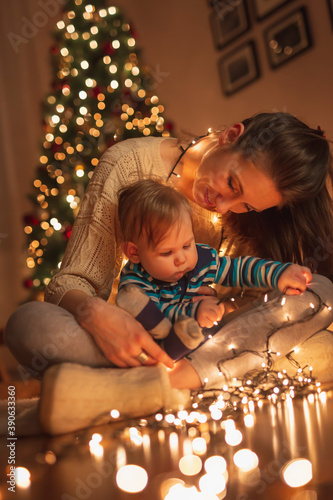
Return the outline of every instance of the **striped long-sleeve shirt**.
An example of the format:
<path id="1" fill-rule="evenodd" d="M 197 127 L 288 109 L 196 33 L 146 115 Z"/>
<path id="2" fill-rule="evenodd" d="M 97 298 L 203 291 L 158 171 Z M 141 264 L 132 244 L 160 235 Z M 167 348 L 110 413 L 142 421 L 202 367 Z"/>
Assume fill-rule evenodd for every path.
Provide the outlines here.
<path id="1" fill-rule="evenodd" d="M 195 267 L 177 282 L 171 283 L 163 282 L 155 279 L 147 273 L 141 265 L 128 262 L 124 267 L 121 273 L 119 288 L 129 284 L 136 284 L 147 294 L 167 317 L 173 323 L 178 319 L 179 315 L 185 315 L 196 318 L 196 312 L 200 302 L 191 303 L 191 299 L 197 295 L 201 286 L 216 284 L 229 287 L 244 287 L 277 288 L 277 284 L 281 275 L 290 263 L 283 264 L 279 262 L 247 256 L 235 258 L 227 257 L 220 257 L 215 249 L 206 245 L 197 244 L 198 260 Z"/>

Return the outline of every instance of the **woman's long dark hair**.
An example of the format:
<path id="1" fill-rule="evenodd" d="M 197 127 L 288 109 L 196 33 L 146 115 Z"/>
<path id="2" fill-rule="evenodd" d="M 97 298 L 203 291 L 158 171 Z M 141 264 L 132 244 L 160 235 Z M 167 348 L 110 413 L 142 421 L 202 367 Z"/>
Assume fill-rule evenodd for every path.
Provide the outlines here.
<path id="1" fill-rule="evenodd" d="M 243 121 L 245 128 L 244 132 L 232 146 L 234 152 L 238 152 L 264 170 L 273 180 L 283 199 L 282 207 L 274 207 L 260 213 L 254 212 L 239 214 L 228 212 L 224 217 L 228 236 L 236 236 L 239 241 L 249 245 L 254 255 L 284 261 L 290 261 L 309 266 L 313 271 L 333 278 L 333 202 L 329 191 L 333 183 L 332 159 L 328 142 L 320 129 L 312 129 L 292 115 L 285 113 L 261 113 Z"/>

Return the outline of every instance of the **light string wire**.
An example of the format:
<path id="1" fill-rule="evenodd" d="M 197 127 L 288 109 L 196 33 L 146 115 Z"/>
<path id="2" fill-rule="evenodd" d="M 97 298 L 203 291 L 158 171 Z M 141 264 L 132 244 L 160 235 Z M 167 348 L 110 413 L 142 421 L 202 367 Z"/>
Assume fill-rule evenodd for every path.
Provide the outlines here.
<path id="1" fill-rule="evenodd" d="M 244 375 L 241 379 L 236 379 L 236 384 L 231 385 L 225 384 L 224 389 L 218 388 L 205 389 L 205 386 L 191 395 L 195 401 L 204 397 L 213 397 L 219 394 L 223 394 L 224 400 L 227 393 L 232 401 L 232 406 L 240 402 L 246 396 L 256 397 L 258 399 L 264 399 L 271 396 L 275 398 L 284 396 L 290 390 L 300 396 L 310 384 L 315 384 L 316 380 L 313 376 L 311 366 L 310 369 L 310 376 L 307 376 L 304 371 L 309 365 L 302 366 L 292 357 L 293 349 L 285 356 L 292 365 L 297 368 L 297 372 L 295 376 L 288 375 L 284 369 L 283 372 L 270 369 L 274 361 L 272 356 L 277 353 L 270 350 L 270 340 L 275 333 L 284 328 L 290 328 L 297 324 L 301 324 L 316 316 L 323 308 L 331 309 L 321 298 L 318 294 L 307 287 L 306 291 L 315 296 L 318 302 L 317 308 L 311 307 L 312 311 L 301 319 L 293 321 L 288 320 L 278 327 L 274 328 L 267 334 L 266 343 L 266 349 L 262 351 L 246 350 L 237 353 L 234 347 L 232 350 L 233 355 L 218 362 L 217 367 L 221 374 L 227 376 L 228 372 L 224 366 L 224 363 L 246 354 L 251 353 L 264 359 L 264 363 L 265 369 L 255 370 L 251 370 Z M 271 307 L 271 303 L 267 302 L 262 304 L 263 308 Z M 284 292 L 274 301 L 276 302 L 284 298 Z M 272 392 L 272 387 L 276 388 L 275 392 Z"/>
<path id="2" fill-rule="evenodd" d="M 169 180 L 173 174 L 174 175 L 180 178 L 180 175 L 175 173 L 175 170 L 180 161 L 187 151 L 196 144 L 198 143 L 198 141 L 210 135 L 211 131 L 209 130 L 206 134 L 196 137 L 193 141 L 192 139 L 191 143 L 184 149 L 181 145 L 180 148 L 182 151 L 176 162 L 172 168 L 172 169 L 167 179 Z"/>

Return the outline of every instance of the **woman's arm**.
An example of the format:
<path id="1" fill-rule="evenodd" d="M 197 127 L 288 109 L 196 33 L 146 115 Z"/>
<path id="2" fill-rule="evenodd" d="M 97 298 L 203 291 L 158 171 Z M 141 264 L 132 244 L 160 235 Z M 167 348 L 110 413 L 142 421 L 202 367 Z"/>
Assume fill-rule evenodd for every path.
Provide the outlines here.
<path id="1" fill-rule="evenodd" d="M 117 366 L 122 367 L 129 367 L 140 366 L 141 364 L 136 358 L 143 350 L 150 356 L 145 364 L 155 364 L 159 361 L 171 369 L 174 364 L 170 357 L 162 350 L 144 329 L 141 324 L 134 319 L 130 314 L 114 305 L 110 304 L 98 297 L 89 296 L 85 293 L 79 290 L 70 290 L 63 297 L 59 305 L 72 313 L 80 325 L 90 333 L 106 357 Z"/>

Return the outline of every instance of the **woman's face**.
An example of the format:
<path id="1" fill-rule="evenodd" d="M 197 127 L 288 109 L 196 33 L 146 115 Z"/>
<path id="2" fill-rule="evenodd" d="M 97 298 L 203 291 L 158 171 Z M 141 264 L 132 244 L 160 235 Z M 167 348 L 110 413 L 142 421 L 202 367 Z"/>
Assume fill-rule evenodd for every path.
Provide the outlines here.
<path id="1" fill-rule="evenodd" d="M 241 213 L 253 210 L 260 212 L 264 210 L 280 204 L 282 199 L 271 178 L 258 168 L 250 161 L 246 159 L 240 154 L 231 151 L 229 145 L 224 145 L 216 144 L 203 156 L 196 174 L 193 185 L 193 197 L 195 202 L 199 205 L 209 210 L 223 214 L 229 211 L 237 213 Z"/>

